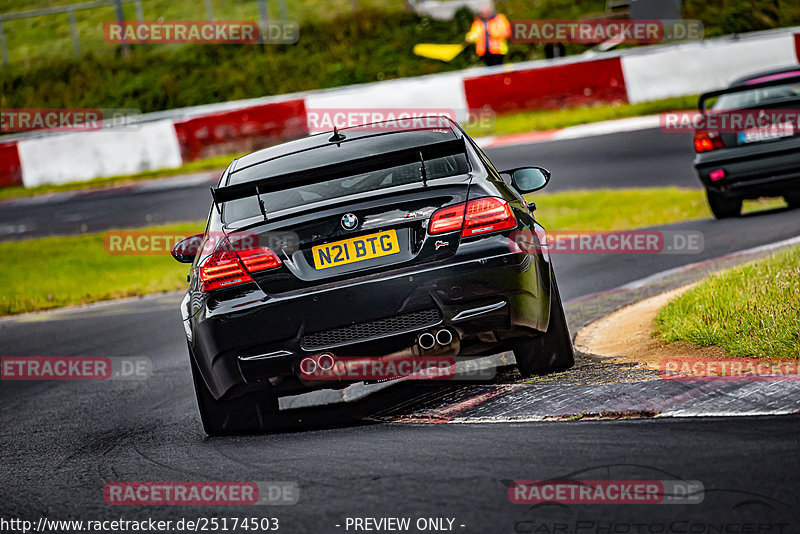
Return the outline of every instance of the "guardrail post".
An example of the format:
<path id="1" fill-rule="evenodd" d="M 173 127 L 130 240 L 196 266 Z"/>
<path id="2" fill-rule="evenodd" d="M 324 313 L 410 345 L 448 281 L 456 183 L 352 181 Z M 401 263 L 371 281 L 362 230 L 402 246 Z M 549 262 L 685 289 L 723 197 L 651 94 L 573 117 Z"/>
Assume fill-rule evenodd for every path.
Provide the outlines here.
<path id="1" fill-rule="evenodd" d="M 143 1 L 139 0 L 135 2 L 135 8 L 138 22 L 144 22 L 144 16 L 143 11 L 142 2 Z"/>
<path id="2" fill-rule="evenodd" d="M 259 17 L 262 22 L 268 22 L 269 18 L 266 2 L 266 0 L 257 0 L 259 9 Z"/>
<path id="3" fill-rule="evenodd" d="M 115 0 L 114 2 L 116 21 L 124 26 L 125 22 L 124 8 L 123 10 L 122 0 Z M 122 47 L 123 57 L 128 58 L 129 56 L 129 45 L 123 37 L 122 40 Z"/>
<path id="4" fill-rule="evenodd" d="M 0 47 L 2 54 L 2 61 L 5 66 L 9 64 L 8 52 L 7 51 L 4 30 L 3 23 L 0 19 Z"/>
<path id="5" fill-rule="evenodd" d="M 70 26 L 73 48 L 74 57 L 78 57 L 80 54 L 79 41 L 79 37 L 76 22 L 74 10 L 68 11 L 68 15 Z"/>
<path id="6" fill-rule="evenodd" d="M 259 44 L 264 44 L 262 33 L 266 30 L 266 24 L 268 23 L 269 17 L 266 2 L 266 0 L 257 0 L 259 9 L 260 28 L 259 35 Z"/>

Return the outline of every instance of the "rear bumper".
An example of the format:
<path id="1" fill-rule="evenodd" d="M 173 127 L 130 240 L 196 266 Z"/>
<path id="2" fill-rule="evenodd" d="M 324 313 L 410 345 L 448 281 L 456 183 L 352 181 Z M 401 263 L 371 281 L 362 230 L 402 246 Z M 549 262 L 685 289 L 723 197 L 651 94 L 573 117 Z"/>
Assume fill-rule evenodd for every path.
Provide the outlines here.
<path id="1" fill-rule="evenodd" d="M 506 340 L 533 335 L 547 329 L 550 300 L 550 265 L 543 256 L 518 253 L 505 253 L 483 258 L 451 262 L 433 267 L 393 271 L 340 284 L 248 301 L 246 297 L 236 300 L 236 309 L 206 306 L 191 319 L 192 350 L 213 394 L 217 397 L 233 393 L 239 386 L 285 382 L 278 377 L 297 377 L 301 359 L 324 351 L 340 356 L 383 356 L 416 347 L 419 333 L 446 326 L 455 333 L 458 342 L 456 355 L 477 354 L 499 348 Z M 445 348 L 434 347 L 429 353 L 436 354 Z"/>
<path id="2" fill-rule="evenodd" d="M 755 198 L 761 196 L 780 196 L 788 192 L 800 191 L 800 151 L 796 148 L 789 150 L 781 149 L 778 141 L 773 145 L 766 143 L 755 151 L 750 147 L 742 147 L 720 151 L 720 154 L 711 153 L 698 155 L 695 161 L 695 168 L 701 181 L 706 188 L 715 192 L 742 198 Z M 710 173 L 719 169 L 725 170 L 725 178 L 715 181 L 711 180 Z"/>

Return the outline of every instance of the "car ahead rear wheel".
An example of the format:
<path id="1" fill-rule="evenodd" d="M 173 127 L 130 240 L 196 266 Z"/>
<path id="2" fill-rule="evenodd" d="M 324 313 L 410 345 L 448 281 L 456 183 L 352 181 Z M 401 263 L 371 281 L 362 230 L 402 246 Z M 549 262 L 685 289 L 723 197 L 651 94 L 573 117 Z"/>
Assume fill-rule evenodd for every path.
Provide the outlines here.
<path id="1" fill-rule="evenodd" d="M 268 429 L 272 418 L 278 411 L 278 398 L 268 392 L 252 392 L 236 398 L 227 400 L 218 400 L 213 397 L 198 369 L 193 357 L 190 353 L 192 373 L 199 410 L 204 430 L 210 436 L 218 436 L 250 432 L 262 431 Z"/>
<path id="2" fill-rule="evenodd" d="M 742 199 L 729 197 L 709 190 L 707 190 L 707 196 L 710 208 L 715 218 L 720 219 L 733 217 L 737 217 L 740 215 L 742 206 Z"/>
<path id="3" fill-rule="evenodd" d="M 784 199 L 788 205 L 792 209 L 796 209 L 800 208 L 800 193 L 791 193 L 784 195 Z"/>
<path id="4" fill-rule="evenodd" d="M 519 372 L 523 378 L 538 374 L 543 374 L 550 371 L 569 368 L 574 365 L 574 355 L 572 343 L 568 329 L 562 304 L 555 277 L 553 274 L 552 283 L 552 294 L 550 302 L 550 318 L 547 331 L 539 336 L 518 342 L 513 350 Z"/>

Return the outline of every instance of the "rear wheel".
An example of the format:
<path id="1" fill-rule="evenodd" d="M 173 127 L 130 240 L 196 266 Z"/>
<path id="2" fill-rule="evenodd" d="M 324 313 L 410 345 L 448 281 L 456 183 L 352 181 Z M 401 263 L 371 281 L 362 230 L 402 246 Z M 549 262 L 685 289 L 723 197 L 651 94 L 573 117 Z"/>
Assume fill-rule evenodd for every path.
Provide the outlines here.
<path id="1" fill-rule="evenodd" d="M 792 209 L 796 209 L 800 208 L 800 193 L 789 193 L 784 195 L 784 199 L 788 205 Z"/>
<path id="2" fill-rule="evenodd" d="M 210 436 L 218 436 L 249 432 L 262 431 L 268 429 L 271 421 L 278 411 L 278 398 L 268 392 L 252 392 L 236 398 L 227 400 L 216 400 L 209 390 L 194 360 L 194 356 L 190 354 L 190 359 L 195 389 L 200 415 L 205 432 Z"/>
<path id="3" fill-rule="evenodd" d="M 543 374 L 550 371 L 569 368 L 574 365 L 574 351 L 555 277 L 553 274 L 550 305 L 550 318 L 547 331 L 539 336 L 517 342 L 513 350 L 519 372 L 523 378 L 538 374 Z"/>
<path id="4" fill-rule="evenodd" d="M 718 219 L 737 217 L 740 215 L 742 206 L 742 199 L 730 197 L 708 190 L 707 191 L 707 196 L 710 208 L 715 218 Z"/>

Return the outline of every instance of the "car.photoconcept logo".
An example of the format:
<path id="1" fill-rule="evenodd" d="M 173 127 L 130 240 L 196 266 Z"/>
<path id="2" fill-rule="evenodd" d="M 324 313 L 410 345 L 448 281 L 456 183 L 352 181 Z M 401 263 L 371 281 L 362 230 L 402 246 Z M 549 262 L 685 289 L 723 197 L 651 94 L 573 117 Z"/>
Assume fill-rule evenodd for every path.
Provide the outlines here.
<path id="1" fill-rule="evenodd" d="M 351 230 L 355 228 L 358 224 L 358 219 L 356 215 L 351 213 L 348 213 L 342 216 L 341 223 L 342 227 L 346 230 Z"/>

